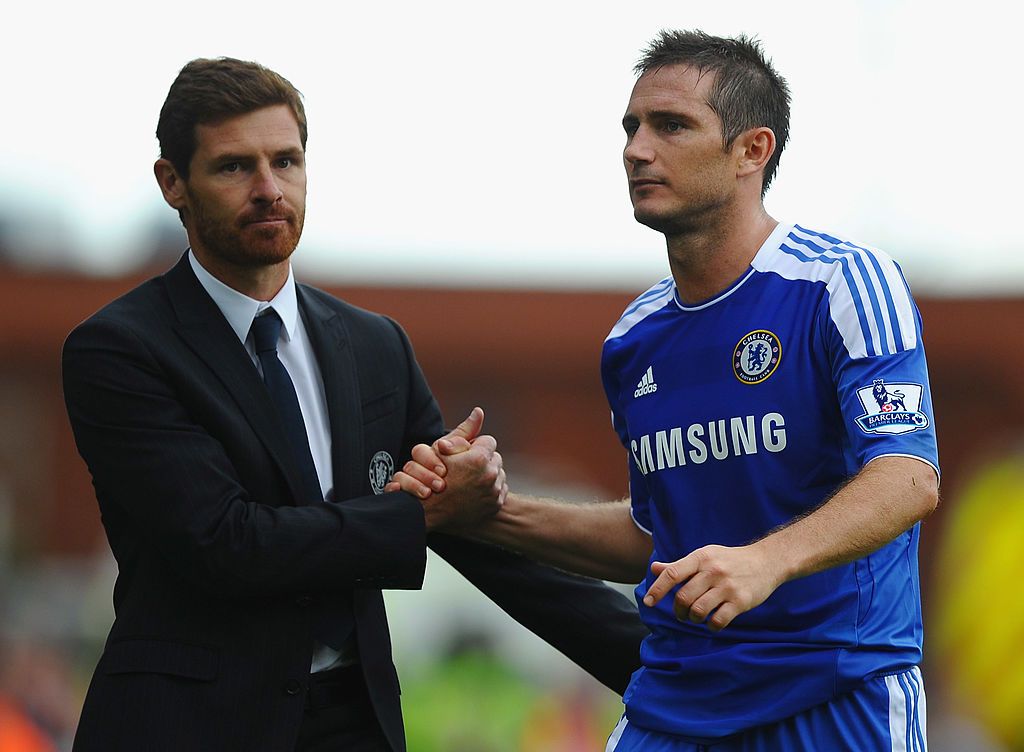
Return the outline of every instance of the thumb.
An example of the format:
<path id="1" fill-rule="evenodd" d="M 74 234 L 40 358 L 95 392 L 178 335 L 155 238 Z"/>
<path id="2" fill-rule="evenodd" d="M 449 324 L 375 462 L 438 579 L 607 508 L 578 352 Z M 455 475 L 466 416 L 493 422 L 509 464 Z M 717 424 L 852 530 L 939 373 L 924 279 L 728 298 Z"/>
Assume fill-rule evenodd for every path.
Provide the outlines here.
<path id="1" fill-rule="evenodd" d="M 461 438 L 471 442 L 479 436 L 482 429 L 484 418 L 484 413 L 481 407 L 474 407 L 468 417 L 463 421 L 444 438 L 453 439 Z"/>
<path id="2" fill-rule="evenodd" d="M 443 456 L 452 456 L 469 450 L 472 446 L 466 439 L 459 437 L 448 438 L 444 437 L 438 439 L 435 445 L 438 455 Z"/>

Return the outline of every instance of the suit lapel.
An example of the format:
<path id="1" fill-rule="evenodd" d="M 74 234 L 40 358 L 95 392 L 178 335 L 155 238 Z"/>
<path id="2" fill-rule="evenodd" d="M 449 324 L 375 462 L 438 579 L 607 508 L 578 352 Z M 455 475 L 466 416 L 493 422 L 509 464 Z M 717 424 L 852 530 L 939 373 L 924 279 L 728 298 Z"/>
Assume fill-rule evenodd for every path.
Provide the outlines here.
<path id="1" fill-rule="evenodd" d="M 286 444 L 280 422 L 266 389 L 249 355 L 215 303 L 204 290 L 192 271 L 186 255 L 164 277 L 166 288 L 177 317 L 176 329 L 179 335 L 222 383 L 287 480 L 294 498 L 300 498 L 298 478 L 290 460 L 290 451 Z"/>
<path id="2" fill-rule="evenodd" d="M 353 346 L 343 318 L 301 285 L 297 285 L 300 312 L 307 329 L 322 376 L 332 437 L 331 449 L 335 499 L 339 501 L 364 494 L 369 470 L 363 466 L 364 448 L 362 425 L 361 396 Z"/>

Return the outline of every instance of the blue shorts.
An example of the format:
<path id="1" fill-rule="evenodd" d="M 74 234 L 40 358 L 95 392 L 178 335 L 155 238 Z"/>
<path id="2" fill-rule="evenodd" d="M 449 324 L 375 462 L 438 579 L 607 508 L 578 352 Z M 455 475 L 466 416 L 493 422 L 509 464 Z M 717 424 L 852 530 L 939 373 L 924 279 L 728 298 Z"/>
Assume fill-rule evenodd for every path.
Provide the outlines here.
<path id="1" fill-rule="evenodd" d="M 832 752 L 926 752 L 926 699 L 920 670 L 915 667 L 896 674 L 880 676 L 867 681 L 858 689 L 774 724 L 760 726 L 720 740 L 697 743 L 681 737 L 647 730 L 630 724 L 624 715 L 609 737 L 605 752 L 790 752 L 802 750 L 828 750 Z"/>

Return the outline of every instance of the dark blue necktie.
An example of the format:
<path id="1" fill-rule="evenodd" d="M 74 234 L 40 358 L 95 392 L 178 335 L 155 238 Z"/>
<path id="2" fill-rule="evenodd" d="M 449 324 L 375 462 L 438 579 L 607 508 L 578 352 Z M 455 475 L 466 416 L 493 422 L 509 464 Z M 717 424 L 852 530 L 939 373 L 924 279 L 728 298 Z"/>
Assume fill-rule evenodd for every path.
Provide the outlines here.
<path id="1" fill-rule="evenodd" d="M 277 349 L 282 322 L 275 310 L 269 308 L 266 313 L 255 317 L 251 328 L 255 350 L 262 368 L 264 382 L 281 419 L 287 444 L 291 448 L 295 467 L 299 472 L 299 504 L 322 503 L 324 498 L 310 448 L 305 424 L 293 382 L 278 355 Z M 353 623 L 350 604 L 340 602 L 343 598 L 334 597 L 331 601 L 318 604 L 314 621 L 314 635 L 317 640 L 335 649 L 340 649 L 352 630 Z"/>
<path id="2" fill-rule="evenodd" d="M 299 470 L 300 498 L 296 502 L 305 505 L 324 501 L 322 491 L 310 449 L 304 420 L 292 380 L 278 356 L 277 348 L 282 322 L 279 316 L 272 308 L 266 313 L 256 317 L 252 325 L 254 346 L 261 365 L 265 384 L 284 426 L 286 442 L 292 451 L 295 468 Z"/>

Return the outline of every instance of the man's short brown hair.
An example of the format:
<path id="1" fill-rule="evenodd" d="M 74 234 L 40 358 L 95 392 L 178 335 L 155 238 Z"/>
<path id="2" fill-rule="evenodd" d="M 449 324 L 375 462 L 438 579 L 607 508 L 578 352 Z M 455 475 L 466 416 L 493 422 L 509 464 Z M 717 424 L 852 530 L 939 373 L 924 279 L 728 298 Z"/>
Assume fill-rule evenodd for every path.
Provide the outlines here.
<path id="1" fill-rule="evenodd" d="M 765 194 L 777 170 L 780 159 L 789 137 L 790 95 L 788 84 L 765 56 L 759 42 L 742 34 L 734 38 L 713 36 L 698 30 L 662 30 L 643 52 L 634 70 L 639 76 L 665 65 L 685 65 L 695 67 L 700 74 L 711 72 L 716 74 L 706 103 L 716 112 L 722 123 L 724 148 L 728 149 L 739 135 L 749 129 L 763 126 L 771 129 L 775 135 L 776 147 L 764 169 L 761 194 Z"/>
<path id="2" fill-rule="evenodd" d="M 214 124 L 234 116 L 245 114 L 265 107 L 282 104 L 288 105 L 296 117 L 303 149 L 307 139 L 307 124 L 300 92 L 287 80 L 275 72 L 257 63 L 222 57 L 215 59 L 195 59 L 184 66 L 171 86 L 160 113 L 156 134 L 160 145 L 160 155 L 171 162 L 181 177 L 188 180 L 191 159 L 196 149 L 196 126 L 200 124 Z"/>

